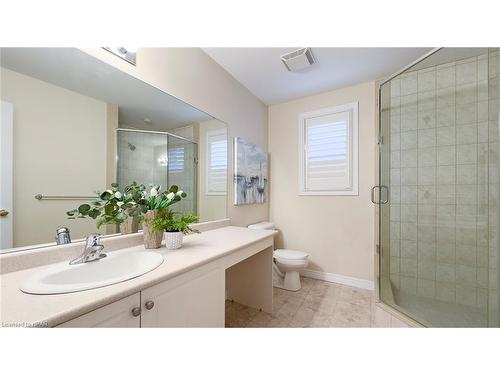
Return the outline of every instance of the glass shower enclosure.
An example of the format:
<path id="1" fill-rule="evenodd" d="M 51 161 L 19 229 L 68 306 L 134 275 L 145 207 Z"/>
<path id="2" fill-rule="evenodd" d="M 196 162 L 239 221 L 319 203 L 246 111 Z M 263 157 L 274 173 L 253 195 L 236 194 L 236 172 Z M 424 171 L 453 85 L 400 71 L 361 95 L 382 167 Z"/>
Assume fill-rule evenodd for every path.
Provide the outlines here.
<path id="1" fill-rule="evenodd" d="M 477 48 L 441 48 L 433 51 L 416 63 L 381 84 L 379 94 L 380 121 L 379 166 L 379 295 L 382 302 L 403 313 L 425 326 L 438 327 L 499 327 L 499 293 L 500 287 L 499 232 L 500 171 L 499 156 L 499 49 Z"/>
<path id="2" fill-rule="evenodd" d="M 146 186 L 153 185 L 161 185 L 164 190 L 172 185 L 176 185 L 187 193 L 187 198 L 176 204 L 175 211 L 181 213 L 190 213 L 197 214 L 197 145 L 194 141 L 166 132 L 146 131 L 120 128 L 117 131 L 117 181 L 121 189 L 135 181 Z"/>

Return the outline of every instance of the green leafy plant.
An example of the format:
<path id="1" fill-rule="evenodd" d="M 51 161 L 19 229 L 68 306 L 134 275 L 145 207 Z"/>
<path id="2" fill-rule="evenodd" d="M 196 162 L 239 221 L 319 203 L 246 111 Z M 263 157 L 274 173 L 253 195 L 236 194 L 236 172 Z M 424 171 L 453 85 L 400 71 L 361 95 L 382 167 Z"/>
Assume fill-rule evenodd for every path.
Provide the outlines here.
<path id="1" fill-rule="evenodd" d="M 144 184 L 139 184 L 134 181 L 132 184 L 126 186 L 123 193 L 124 197 L 125 205 L 126 203 L 125 209 L 129 217 L 141 217 L 142 213 L 148 211 L 143 207 L 141 206 L 141 202 L 145 200 L 146 194 L 146 188 Z M 127 203 L 132 203 L 128 205 Z"/>
<path id="2" fill-rule="evenodd" d="M 194 233 L 200 233 L 199 231 L 190 227 L 189 225 L 199 220 L 198 216 L 190 214 L 184 215 L 174 212 L 169 209 L 161 209 L 157 217 L 151 220 L 152 229 L 154 232 L 166 230 L 164 231 L 169 232 L 181 232 L 185 234 Z"/>
<path id="3" fill-rule="evenodd" d="M 138 185 L 134 183 L 128 187 L 135 193 L 134 197 L 137 206 L 130 210 L 129 209 L 129 214 L 138 216 L 140 221 L 144 220 L 142 214 L 143 214 L 150 210 L 164 209 L 178 202 L 182 199 L 187 197 L 186 193 L 178 188 L 175 184 L 171 186 L 168 191 L 161 192 L 161 186 L 157 185 L 150 185 L 148 194 L 144 185 Z"/>
<path id="4" fill-rule="evenodd" d="M 73 219 L 89 217 L 96 220 L 96 225 L 98 229 L 105 224 L 121 224 L 129 217 L 137 217 L 140 222 L 144 219 L 143 214 L 149 210 L 164 209 L 178 202 L 188 195 L 175 185 L 171 186 L 168 191 L 160 192 L 162 186 L 156 185 L 150 185 L 149 195 L 146 191 L 145 185 L 134 182 L 126 187 L 121 192 L 117 183 L 112 183 L 111 188 L 101 193 L 96 191 L 96 199 L 89 204 L 82 204 L 77 208 L 67 212 L 68 218 Z"/>
<path id="5" fill-rule="evenodd" d="M 178 202 L 183 198 L 187 198 L 187 194 L 181 190 L 176 185 L 172 185 L 169 190 L 161 193 L 161 186 L 151 186 L 149 194 L 146 204 L 149 210 L 159 209 L 163 209 L 168 207 Z"/>
<path id="6" fill-rule="evenodd" d="M 114 183 L 111 184 L 111 188 L 101 193 L 96 192 L 97 196 L 95 200 L 89 204 L 86 203 L 73 210 L 67 211 L 68 218 L 71 219 L 84 218 L 89 217 L 96 220 L 96 225 L 98 229 L 104 224 L 122 224 L 128 217 L 126 210 L 135 204 L 133 201 L 125 201 L 123 193 L 118 190 L 118 184 Z"/>

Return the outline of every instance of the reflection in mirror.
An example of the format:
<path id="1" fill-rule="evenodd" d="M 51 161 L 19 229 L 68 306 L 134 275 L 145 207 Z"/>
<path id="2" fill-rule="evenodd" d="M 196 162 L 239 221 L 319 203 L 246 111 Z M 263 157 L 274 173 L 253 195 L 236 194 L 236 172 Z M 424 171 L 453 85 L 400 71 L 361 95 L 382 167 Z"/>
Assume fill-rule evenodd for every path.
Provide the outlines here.
<path id="1" fill-rule="evenodd" d="M 2 111 L 0 134 L 1 179 L 0 196 L 0 252 L 53 243 L 58 227 L 68 227 L 72 242 L 94 232 L 105 234 L 119 233 L 120 227 L 115 224 L 102 225 L 98 230 L 92 218 L 69 220 L 66 212 L 86 203 L 91 203 L 98 192 L 103 192 L 116 182 L 120 191 L 132 183 L 160 185 L 165 189 L 172 185 L 178 185 L 188 196 L 175 206 L 175 212 L 197 214 L 203 222 L 227 217 L 227 128 L 225 124 L 201 111 L 79 50 L 70 48 L 1 48 L 0 88 Z"/>

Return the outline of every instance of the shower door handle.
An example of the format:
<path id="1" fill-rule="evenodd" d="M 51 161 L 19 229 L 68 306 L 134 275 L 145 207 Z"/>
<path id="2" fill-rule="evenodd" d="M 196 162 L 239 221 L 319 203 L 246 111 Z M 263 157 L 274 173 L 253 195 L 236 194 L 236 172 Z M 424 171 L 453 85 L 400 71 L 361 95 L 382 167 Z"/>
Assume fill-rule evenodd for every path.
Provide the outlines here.
<path id="1" fill-rule="evenodd" d="M 389 190 L 387 186 L 383 185 L 376 185 L 371 188 L 371 199 L 372 203 L 377 204 L 384 204 L 388 203 L 389 199 Z M 377 201 L 375 201 L 375 189 L 379 188 L 379 200 Z M 382 194 L 382 190 L 384 190 L 386 191 L 386 195 L 384 200 L 381 200 L 380 198 Z"/>
<path id="2" fill-rule="evenodd" d="M 380 201 L 381 204 L 387 204 L 389 201 L 389 189 L 388 187 L 384 185 L 380 185 L 380 193 L 379 197 L 381 196 L 382 192 L 382 190 L 385 190 L 386 192 L 385 199 Z"/>
<path id="3" fill-rule="evenodd" d="M 375 189 L 381 187 L 378 185 L 376 185 L 371 188 L 371 199 L 372 203 L 376 204 L 380 203 L 375 201 Z"/>

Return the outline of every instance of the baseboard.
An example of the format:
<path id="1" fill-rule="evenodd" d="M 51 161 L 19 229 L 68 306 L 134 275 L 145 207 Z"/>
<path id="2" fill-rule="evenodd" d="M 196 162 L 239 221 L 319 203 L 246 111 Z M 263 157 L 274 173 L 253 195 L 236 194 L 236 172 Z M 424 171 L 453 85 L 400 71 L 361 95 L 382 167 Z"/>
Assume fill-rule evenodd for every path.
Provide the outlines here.
<path id="1" fill-rule="evenodd" d="M 306 269 L 300 272 L 300 274 L 306 277 L 341 284 L 355 287 L 370 290 L 374 290 L 374 282 L 369 280 L 356 278 L 337 274 L 324 272 L 315 270 Z"/>

